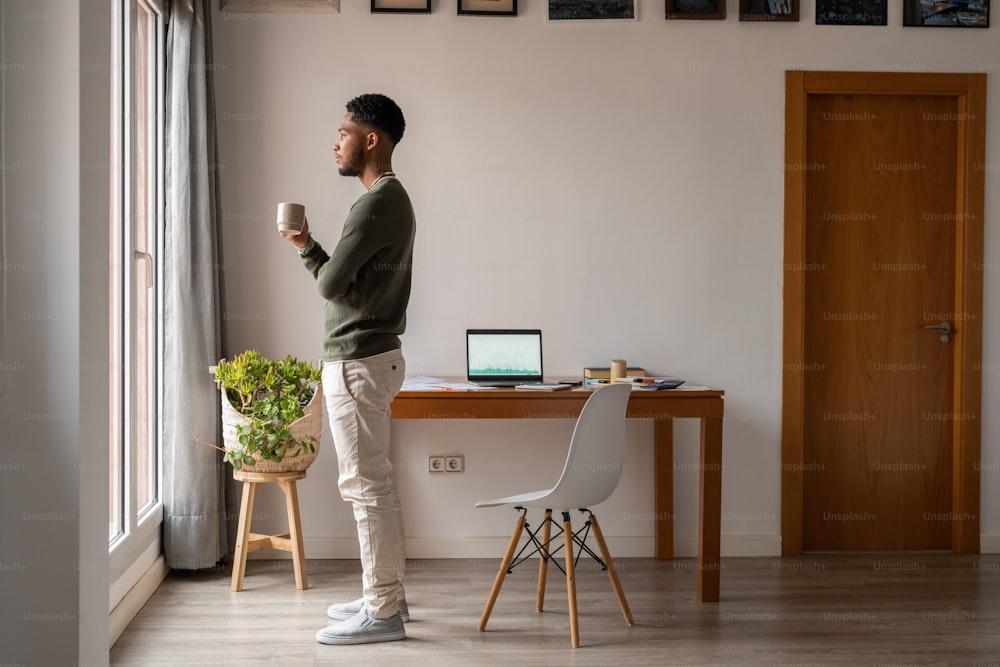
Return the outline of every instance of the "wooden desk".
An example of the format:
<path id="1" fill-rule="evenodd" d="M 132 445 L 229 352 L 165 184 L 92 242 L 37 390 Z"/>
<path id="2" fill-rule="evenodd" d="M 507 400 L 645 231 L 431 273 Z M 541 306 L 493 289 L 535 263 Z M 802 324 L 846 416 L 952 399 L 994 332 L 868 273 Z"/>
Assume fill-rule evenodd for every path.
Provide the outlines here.
<path id="1" fill-rule="evenodd" d="M 654 476 L 655 556 L 659 559 L 673 559 L 673 438 L 672 419 L 677 418 L 701 419 L 701 443 L 700 447 L 697 596 L 703 602 L 719 601 L 720 558 L 723 396 L 722 390 L 681 390 L 633 391 L 628 405 L 627 418 L 654 420 Z M 577 418 L 591 390 L 581 388 L 554 392 L 495 389 L 480 391 L 450 391 L 436 390 L 400 392 L 391 405 L 392 419 L 559 418 Z"/>

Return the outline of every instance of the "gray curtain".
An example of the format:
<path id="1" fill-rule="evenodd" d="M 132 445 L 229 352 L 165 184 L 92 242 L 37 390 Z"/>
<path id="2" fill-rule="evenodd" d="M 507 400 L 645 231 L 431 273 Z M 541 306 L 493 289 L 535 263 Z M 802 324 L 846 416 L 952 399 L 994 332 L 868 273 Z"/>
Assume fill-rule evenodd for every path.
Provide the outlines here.
<path id="1" fill-rule="evenodd" d="M 217 564 L 227 553 L 226 537 L 224 468 L 219 451 L 198 443 L 194 437 L 221 445 L 218 393 L 208 369 L 222 357 L 221 253 L 219 237 L 217 154 L 211 42 L 211 0 L 174 0 L 171 4 L 167 31 L 166 114 L 166 226 L 163 263 L 163 456 L 164 550 L 167 563 L 173 569 L 203 569 Z"/>

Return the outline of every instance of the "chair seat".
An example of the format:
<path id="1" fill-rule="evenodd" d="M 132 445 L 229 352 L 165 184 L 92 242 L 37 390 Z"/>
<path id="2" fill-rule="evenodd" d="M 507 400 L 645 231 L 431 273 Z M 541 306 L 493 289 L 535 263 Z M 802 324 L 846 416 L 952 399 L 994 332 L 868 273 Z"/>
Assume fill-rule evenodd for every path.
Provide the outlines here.
<path id="1" fill-rule="evenodd" d="M 539 502 L 549 497 L 554 489 L 548 489 L 539 491 L 529 492 L 497 499 L 487 500 L 481 500 L 475 503 L 475 507 L 493 507 L 511 504 L 535 507 L 546 507 Z"/>

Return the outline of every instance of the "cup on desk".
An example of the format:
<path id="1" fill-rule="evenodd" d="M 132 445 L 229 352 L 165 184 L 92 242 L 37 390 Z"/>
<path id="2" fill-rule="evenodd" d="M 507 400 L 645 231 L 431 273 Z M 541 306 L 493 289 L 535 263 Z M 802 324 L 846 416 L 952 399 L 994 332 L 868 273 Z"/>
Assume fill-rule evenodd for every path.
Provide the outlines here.
<path id="1" fill-rule="evenodd" d="M 626 377 L 627 373 L 627 364 L 625 360 L 621 359 L 615 359 L 611 361 L 610 372 L 610 378 L 612 382 L 620 378 Z"/>
<path id="2" fill-rule="evenodd" d="M 304 225 L 305 217 L 305 207 L 301 204 L 288 202 L 278 203 L 277 214 L 277 225 L 279 232 L 295 234 L 301 233 Z"/>

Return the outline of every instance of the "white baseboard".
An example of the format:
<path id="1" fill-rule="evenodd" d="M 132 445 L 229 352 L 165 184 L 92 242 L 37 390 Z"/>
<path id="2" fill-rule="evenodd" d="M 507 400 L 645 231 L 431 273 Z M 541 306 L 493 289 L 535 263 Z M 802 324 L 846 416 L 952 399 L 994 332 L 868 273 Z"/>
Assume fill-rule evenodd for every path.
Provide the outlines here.
<path id="1" fill-rule="evenodd" d="M 416 559 L 463 558 L 498 558 L 504 553 L 509 539 L 505 537 L 453 538 L 411 538 L 406 538 L 406 553 L 408 558 Z M 781 537 L 777 535 L 735 535 L 721 537 L 721 553 L 722 557 L 781 557 Z M 358 559 L 358 544 L 356 538 L 305 538 L 304 543 L 307 559 Z M 613 557 L 652 557 L 654 553 L 654 539 L 650 536 L 618 537 L 607 536 Z M 692 535 L 674 537 L 674 555 L 678 558 L 691 558 L 697 556 L 697 536 Z M 1000 534 L 982 534 L 981 538 L 980 553 L 991 554 L 1000 553 Z M 291 557 L 289 553 L 270 550 L 250 554 L 248 558 L 274 559 Z"/>
<path id="2" fill-rule="evenodd" d="M 109 615 L 109 647 L 113 646 L 128 625 L 132 621 L 169 573 L 170 569 L 166 564 L 164 557 L 160 555 L 123 597 L 119 603 Z"/>
<path id="3" fill-rule="evenodd" d="M 509 537 L 491 537 L 419 538 L 411 537 L 406 539 L 406 556 L 411 559 L 471 558 L 500 558 L 505 551 L 509 541 Z M 775 535 L 722 536 L 721 551 L 722 557 L 773 557 L 781 555 L 781 538 Z M 358 559 L 358 543 L 355 537 L 329 537 L 325 538 L 304 538 L 304 547 L 307 559 Z M 653 536 L 606 536 L 613 557 L 625 558 L 638 557 L 653 557 L 655 549 Z M 676 537 L 674 541 L 674 555 L 678 558 L 691 558 L 697 556 L 697 537 L 692 535 Z M 291 553 L 271 550 L 265 550 L 249 554 L 249 559 L 270 559 L 291 558 Z"/>
<path id="4" fill-rule="evenodd" d="M 406 542 L 406 558 L 419 559 L 458 558 L 474 558 L 501 559 L 507 548 L 510 537 L 483 537 L 479 538 L 408 538 Z M 643 557 L 652 556 L 654 551 L 653 537 L 626 537 L 606 538 L 613 558 Z M 596 543 L 589 539 L 588 545 Z"/>
<path id="5" fill-rule="evenodd" d="M 981 534 L 980 541 L 980 552 L 983 554 L 993 554 L 1000 553 L 1000 534 Z"/>
<path id="6" fill-rule="evenodd" d="M 469 558 L 498 558 L 504 553 L 509 538 L 493 537 L 473 538 L 406 538 L 406 557 L 413 559 Z M 781 557 L 781 537 L 777 535 L 737 535 L 721 537 L 721 555 L 725 557 Z M 358 559 L 358 544 L 356 538 L 305 538 L 304 543 L 307 559 Z M 631 537 L 607 537 L 613 557 L 651 557 L 655 554 L 653 537 L 645 536 Z M 697 556 L 697 536 L 677 536 L 674 541 L 674 555 L 678 558 L 692 558 Z M 1000 534 L 982 534 L 981 539 L 981 554 L 1000 554 Z M 250 553 L 249 559 L 279 559 L 292 557 L 289 553 L 271 550 Z"/>
<path id="7" fill-rule="evenodd" d="M 724 535 L 721 539 L 721 557 L 776 557 L 781 555 L 781 535 Z M 697 536 L 682 536 L 674 540 L 675 557 L 698 557 Z"/>

